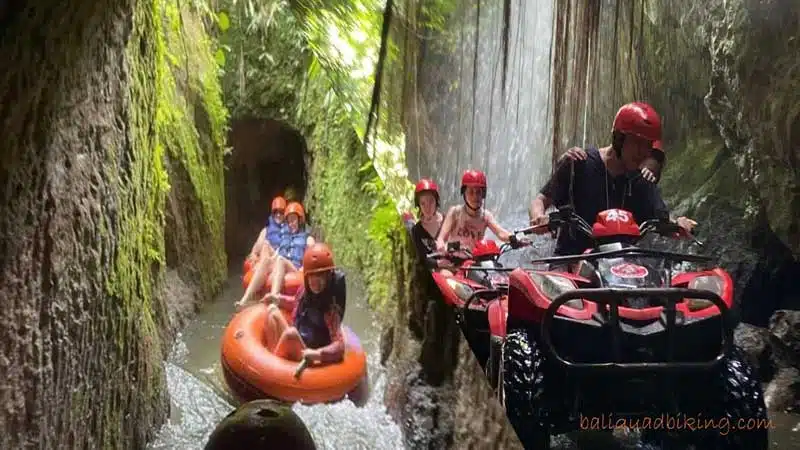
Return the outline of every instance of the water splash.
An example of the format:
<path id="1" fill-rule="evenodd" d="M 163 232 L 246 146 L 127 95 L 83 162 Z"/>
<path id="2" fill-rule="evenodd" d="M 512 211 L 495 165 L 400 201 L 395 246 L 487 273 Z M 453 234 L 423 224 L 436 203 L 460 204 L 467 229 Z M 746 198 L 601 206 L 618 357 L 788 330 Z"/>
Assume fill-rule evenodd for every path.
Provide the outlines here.
<path id="1" fill-rule="evenodd" d="M 171 416 L 147 450 L 201 450 L 216 426 L 234 407 L 235 402 L 226 390 L 219 361 L 219 344 L 233 309 L 232 305 L 241 293 L 240 278 L 232 277 L 218 300 L 204 308 L 187 328 L 178 335 L 165 365 L 169 395 L 171 400 Z M 360 408 L 347 400 L 335 404 L 306 406 L 297 404 L 292 407 L 303 420 L 311 433 L 319 449 L 350 449 L 403 448 L 401 429 L 390 419 L 383 404 L 383 395 L 386 383 L 385 373 L 379 362 L 379 336 L 375 315 L 359 301 L 361 290 L 355 279 L 348 278 L 348 291 L 354 299 L 352 306 L 348 307 L 345 321 L 360 337 L 368 356 L 371 395 L 366 405 Z"/>
<path id="2" fill-rule="evenodd" d="M 487 174 L 489 186 L 486 206 L 502 220 L 524 211 L 548 175 L 551 162 L 551 127 L 549 108 L 550 52 L 553 6 L 550 0 L 511 2 L 508 14 L 508 63 L 505 87 L 503 81 L 504 8 L 484 3 L 481 8 L 464 8 L 461 17 L 451 17 L 444 28 L 459 31 L 455 46 L 444 41 L 425 44 L 425 58 L 419 63 L 419 91 L 411 101 L 415 110 L 414 130 L 408 133 L 407 158 L 410 174 L 414 180 L 424 176 L 431 176 L 441 185 L 443 205 L 460 203 L 459 183 L 462 171 L 468 168 L 483 169 Z"/>

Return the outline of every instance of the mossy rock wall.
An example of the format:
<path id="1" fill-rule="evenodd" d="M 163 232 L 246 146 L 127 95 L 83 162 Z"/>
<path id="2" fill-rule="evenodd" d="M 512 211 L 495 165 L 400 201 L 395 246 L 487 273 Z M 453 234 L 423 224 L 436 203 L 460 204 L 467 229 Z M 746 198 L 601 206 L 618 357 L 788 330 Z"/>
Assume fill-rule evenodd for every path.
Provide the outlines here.
<path id="1" fill-rule="evenodd" d="M 199 305 L 212 299 L 218 292 L 227 275 L 227 259 L 225 253 L 225 206 L 223 154 L 227 132 L 227 110 L 223 104 L 218 63 L 214 57 L 215 42 L 207 35 L 205 22 L 198 12 L 188 8 L 179 9 L 180 3 L 164 2 L 160 4 L 163 25 L 157 43 L 161 62 L 158 73 L 159 108 L 156 117 L 157 132 L 170 187 L 166 205 L 165 260 L 168 271 L 165 285 L 171 322 L 174 330 L 181 327 Z M 176 284 L 190 289 L 175 289 Z"/>
<path id="2" fill-rule="evenodd" d="M 170 340 L 167 299 L 163 295 L 165 267 L 165 235 L 173 235 L 176 241 L 195 239 L 166 229 L 165 209 L 171 182 L 166 164 L 192 174 L 205 173 L 188 184 L 174 183 L 171 198 L 194 198 L 204 209 L 183 206 L 198 218 L 216 225 L 194 224 L 200 233 L 217 233 L 213 226 L 221 226 L 220 153 L 200 143 L 205 135 L 214 142 L 215 127 L 196 129 L 190 114 L 164 123 L 158 117 L 199 105 L 211 105 L 218 88 L 213 79 L 193 99 L 164 89 L 164 75 L 180 62 L 168 60 L 165 29 L 181 30 L 160 0 L 145 2 L 37 2 L 7 14 L 0 47 L 12 64 L 2 74 L 0 179 L 4 188 L 0 208 L 0 238 L 2 245 L 0 271 L 1 335 L 0 366 L 4 367 L 0 401 L 5 406 L 0 427 L 0 447 L 64 449 L 85 448 L 122 449 L 143 448 L 157 425 L 167 417 L 168 405 L 162 362 Z M 217 263 L 198 267 L 209 294 L 224 276 Z M 208 256 L 222 257 L 221 240 L 205 240 Z M 176 145 L 167 138 L 189 131 L 199 138 Z M 220 109 L 208 108 L 211 124 L 221 125 Z M 196 261 L 197 256 L 188 255 L 183 260 Z"/>

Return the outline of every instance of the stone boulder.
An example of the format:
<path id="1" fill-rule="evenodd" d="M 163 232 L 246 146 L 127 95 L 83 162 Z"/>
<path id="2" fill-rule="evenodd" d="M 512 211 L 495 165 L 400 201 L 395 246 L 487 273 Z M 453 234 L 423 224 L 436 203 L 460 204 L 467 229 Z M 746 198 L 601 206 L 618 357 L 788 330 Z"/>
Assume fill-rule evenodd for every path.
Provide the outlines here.
<path id="1" fill-rule="evenodd" d="M 238 448 L 254 450 L 263 449 L 304 450 L 316 450 L 316 446 L 312 436 L 302 421 L 289 406 L 273 400 L 255 400 L 242 405 L 233 411 L 220 422 L 210 436 L 203 450 L 224 450 Z"/>

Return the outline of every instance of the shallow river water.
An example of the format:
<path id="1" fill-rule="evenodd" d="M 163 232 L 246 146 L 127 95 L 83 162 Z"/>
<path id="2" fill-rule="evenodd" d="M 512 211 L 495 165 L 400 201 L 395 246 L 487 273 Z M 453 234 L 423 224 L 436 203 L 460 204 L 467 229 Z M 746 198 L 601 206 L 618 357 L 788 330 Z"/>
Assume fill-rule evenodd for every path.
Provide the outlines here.
<path id="1" fill-rule="evenodd" d="M 219 297 L 212 303 L 206 305 L 180 335 L 166 364 L 168 387 L 171 400 L 171 417 L 147 449 L 192 450 L 202 449 L 208 437 L 218 422 L 234 409 L 234 402 L 226 390 L 219 361 L 221 340 L 224 330 L 234 311 L 234 304 L 242 294 L 241 277 L 237 274 L 229 279 Z M 310 430 L 319 450 L 348 449 L 356 450 L 379 449 L 403 449 L 401 430 L 387 415 L 382 396 L 385 384 L 384 372 L 379 363 L 379 341 L 380 331 L 357 284 L 348 280 L 348 304 L 344 321 L 360 338 L 368 355 L 368 366 L 372 396 L 364 407 L 358 409 L 348 400 L 331 405 L 306 406 L 297 404 L 293 408 Z"/>

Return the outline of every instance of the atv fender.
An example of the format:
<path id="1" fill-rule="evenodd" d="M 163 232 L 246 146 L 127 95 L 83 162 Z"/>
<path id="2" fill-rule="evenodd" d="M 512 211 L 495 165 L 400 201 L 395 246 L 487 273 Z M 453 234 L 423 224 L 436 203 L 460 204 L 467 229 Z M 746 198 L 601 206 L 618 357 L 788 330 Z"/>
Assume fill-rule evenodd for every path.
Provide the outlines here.
<path id="1" fill-rule="evenodd" d="M 459 307 L 464 303 L 457 296 L 453 290 L 450 287 L 447 282 L 448 277 L 438 272 L 431 272 L 434 280 L 442 294 L 446 303 L 451 306 Z"/>
<path id="2" fill-rule="evenodd" d="M 503 296 L 498 299 L 492 300 L 487 307 L 488 320 L 491 336 L 502 338 L 505 338 L 506 334 L 506 323 L 508 308 L 507 296 Z"/>

